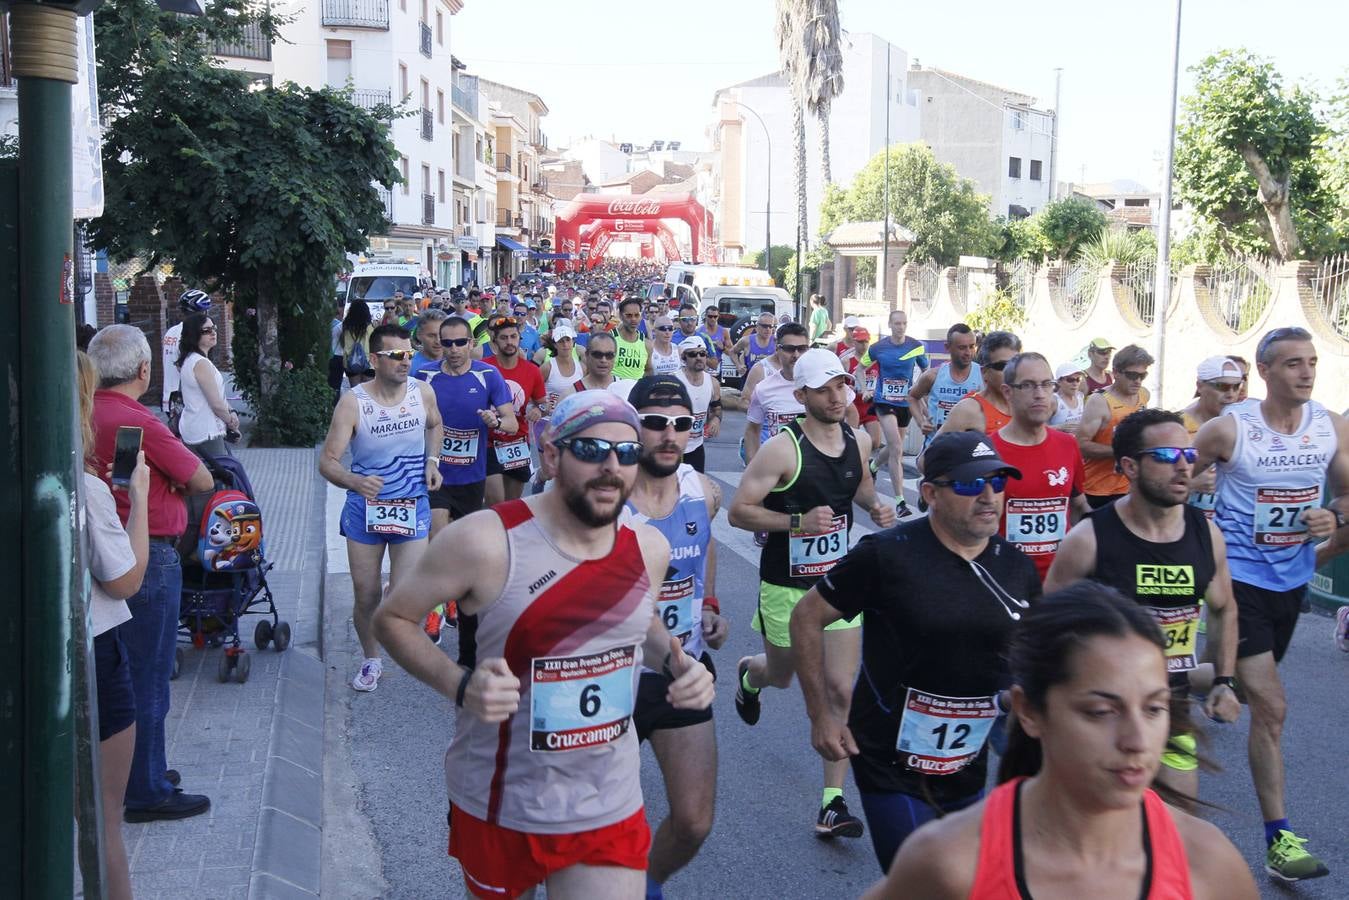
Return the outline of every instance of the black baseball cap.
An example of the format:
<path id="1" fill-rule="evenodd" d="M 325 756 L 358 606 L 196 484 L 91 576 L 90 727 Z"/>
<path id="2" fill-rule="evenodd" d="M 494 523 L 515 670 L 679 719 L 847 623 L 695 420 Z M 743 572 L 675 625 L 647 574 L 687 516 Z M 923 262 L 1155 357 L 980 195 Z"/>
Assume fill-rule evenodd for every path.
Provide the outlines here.
<path id="1" fill-rule="evenodd" d="M 1000 458 L 991 439 L 981 432 L 966 431 L 941 434 L 933 439 L 924 454 L 924 476 L 926 480 L 966 481 L 1002 472 L 1019 481 L 1023 476 L 1019 469 L 1008 464 Z"/>
<path id="2" fill-rule="evenodd" d="M 647 406 L 682 406 L 692 412 L 692 402 L 687 389 L 682 381 L 671 375 L 649 375 L 637 380 L 628 397 L 630 403 L 634 408 L 639 410 Z"/>

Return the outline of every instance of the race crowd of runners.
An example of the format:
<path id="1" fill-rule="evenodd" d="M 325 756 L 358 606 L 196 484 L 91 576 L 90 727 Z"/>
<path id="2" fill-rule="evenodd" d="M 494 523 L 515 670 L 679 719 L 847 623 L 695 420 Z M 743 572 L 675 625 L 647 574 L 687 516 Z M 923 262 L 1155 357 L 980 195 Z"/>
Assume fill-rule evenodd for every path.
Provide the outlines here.
<path id="1" fill-rule="evenodd" d="M 813 829 L 823 839 L 870 837 L 882 878 L 868 896 L 1013 898 L 1034 896 L 1256 897 L 1255 880 L 1227 836 L 1195 815 L 1204 744 L 1194 716 L 1231 724 L 1249 708 L 1249 765 L 1265 829 L 1267 875 L 1286 883 L 1329 874 L 1285 809 L 1282 730 L 1288 702 L 1278 677 L 1316 565 L 1339 551 L 1349 477 L 1346 420 L 1313 400 L 1317 352 L 1307 331 L 1281 327 L 1262 336 L 1254 361 L 1218 355 L 1199 364 L 1192 403 L 1174 412 L 1148 405 L 1149 352 L 1101 336 L 1070 358 L 955 322 L 933 346 L 907 335 L 907 314 L 894 310 L 879 335 L 851 320 L 834 329 L 820 301 L 802 323 L 762 313 L 736 341 L 716 310 L 675 304 L 643 272 L 598 270 L 577 276 L 530 276 L 497 288 L 394 298 L 378 322 L 357 311 L 333 320 L 335 410 L 318 469 L 348 495 L 341 517 L 354 589 L 354 625 L 365 657 L 350 683 L 357 692 L 378 689 L 385 654 L 460 710 L 445 762 L 449 848 L 475 897 L 526 896 L 543 883 L 550 897 L 660 897 L 665 880 L 692 861 L 713 825 L 718 754 L 711 710 L 716 672 L 734 673 L 735 711 L 753 727 L 779 692 L 799 681 L 823 778 Z M 762 635 L 762 654 L 713 662 L 734 617 L 719 604 L 712 522 L 724 507 L 731 526 L 753 533 L 762 554 L 752 628 Z M 723 428 L 722 372 L 742 379 L 744 473 L 731 497 L 704 472 L 704 444 Z M 669 817 L 649 829 L 639 779 L 641 742 L 650 742 L 668 793 Z M 905 432 L 922 430 L 916 496 L 905 501 Z M 459 629 L 457 660 L 438 647 L 445 626 Z M 858 509 L 878 530 L 849 540 Z M 1341 609 L 1334 639 L 1349 652 L 1349 622 Z M 844 797 L 851 767 L 861 817 Z"/>

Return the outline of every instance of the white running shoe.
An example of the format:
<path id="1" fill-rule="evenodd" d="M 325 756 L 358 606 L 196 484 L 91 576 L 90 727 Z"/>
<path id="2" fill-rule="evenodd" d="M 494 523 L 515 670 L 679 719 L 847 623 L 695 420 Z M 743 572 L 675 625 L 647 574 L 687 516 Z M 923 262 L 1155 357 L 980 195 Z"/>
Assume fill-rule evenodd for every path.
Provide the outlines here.
<path id="1" fill-rule="evenodd" d="M 1341 606 L 1337 611 L 1336 617 L 1335 640 L 1340 650 L 1349 653 L 1349 606 Z"/>
<path id="2" fill-rule="evenodd" d="M 363 692 L 370 692 L 375 690 L 382 672 L 382 661 L 378 658 L 366 658 L 363 663 L 358 673 L 353 679 L 352 684 L 353 689 Z"/>

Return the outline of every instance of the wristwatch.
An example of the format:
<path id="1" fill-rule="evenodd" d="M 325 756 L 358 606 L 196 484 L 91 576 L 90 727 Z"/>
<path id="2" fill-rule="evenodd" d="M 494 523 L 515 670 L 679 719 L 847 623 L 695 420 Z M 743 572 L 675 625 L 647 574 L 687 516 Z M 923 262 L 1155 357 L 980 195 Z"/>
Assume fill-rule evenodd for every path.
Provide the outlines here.
<path id="1" fill-rule="evenodd" d="M 1232 689 L 1235 689 L 1236 681 L 1235 677 L 1230 675 L 1226 675 L 1222 676 L 1216 676 L 1213 680 L 1213 686 L 1217 686 L 1221 685 L 1226 686 Z"/>
<path id="2" fill-rule="evenodd" d="M 799 531 L 802 529 L 803 521 L 803 513 L 790 513 L 790 530 L 795 531 Z"/>
<path id="3" fill-rule="evenodd" d="M 1349 522 L 1343 514 L 1337 510 L 1331 510 L 1334 512 L 1337 529 L 1345 527 Z"/>

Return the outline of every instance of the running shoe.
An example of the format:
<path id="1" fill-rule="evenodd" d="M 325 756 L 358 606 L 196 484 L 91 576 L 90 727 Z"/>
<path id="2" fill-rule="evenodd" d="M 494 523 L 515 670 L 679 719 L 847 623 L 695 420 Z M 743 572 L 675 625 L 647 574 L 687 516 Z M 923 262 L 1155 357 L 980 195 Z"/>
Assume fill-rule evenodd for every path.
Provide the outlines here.
<path id="1" fill-rule="evenodd" d="M 743 680 L 749 664 L 749 660 L 747 656 L 739 661 L 737 668 L 737 684 L 735 696 L 735 706 L 738 714 L 745 723 L 752 726 L 758 723 L 761 713 L 760 692 L 747 691 L 744 687 Z"/>
<path id="2" fill-rule="evenodd" d="M 439 645 L 441 641 L 442 623 L 442 618 L 441 613 L 437 610 L 432 610 L 425 619 L 423 627 L 424 631 L 433 644 Z"/>
<path id="3" fill-rule="evenodd" d="M 897 499 L 896 508 L 896 514 L 898 518 L 905 518 L 913 515 L 913 511 L 908 505 L 905 499 L 901 498 Z"/>
<path id="4" fill-rule="evenodd" d="M 1265 868 L 1268 874 L 1284 882 L 1292 882 L 1329 875 L 1329 870 L 1320 860 L 1306 851 L 1303 846 L 1307 843 L 1307 839 L 1299 838 L 1292 831 L 1281 829 L 1274 843 L 1268 848 Z"/>
<path id="5" fill-rule="evenodd" d="M 353 689 L 363 692 L 370 692 L 375 690 L 382 672 L 382 661 L 378 658 L 366 658 L 352 682 Z"/>
<path id="6" fill-rule="evenodd" d="M 1334 635 L 1335 641 L 1341 651 L 1349 652 L 1349 606 L 1341 606 L 1336 613 L 1336 622 Z"/>
<path id="7" fill-rule="evenodd" d="M 877 476 L 880 466 L 879 458 L 873 456 L 868 463 L 870 473 L 873 479 Z"/>
<path id="8" fill-rule="evenodd" d="M 457 629 L 459 624 L 458 619 L 457 602 L 453 600 L 444 605 L 444 623 L 450 627 Z"/>
<path id="9" fill-rule="evenodd" d="M 768 532 L 764 531 L 757 531 L 753 533 L 753 538 L 755 545 L 761 548 L 766 547 L 768 540 Z"/>
<path id="10" fill-rule="evenodd" d="M 815 828 L 817 835 L 822 838 L 844 837 L 857 838 L 863 836 L 864 828 L 862 820 L 850 814 L 843 798 L 839 796 L 834 798 L 829 804 L 820 809 Z"/>

